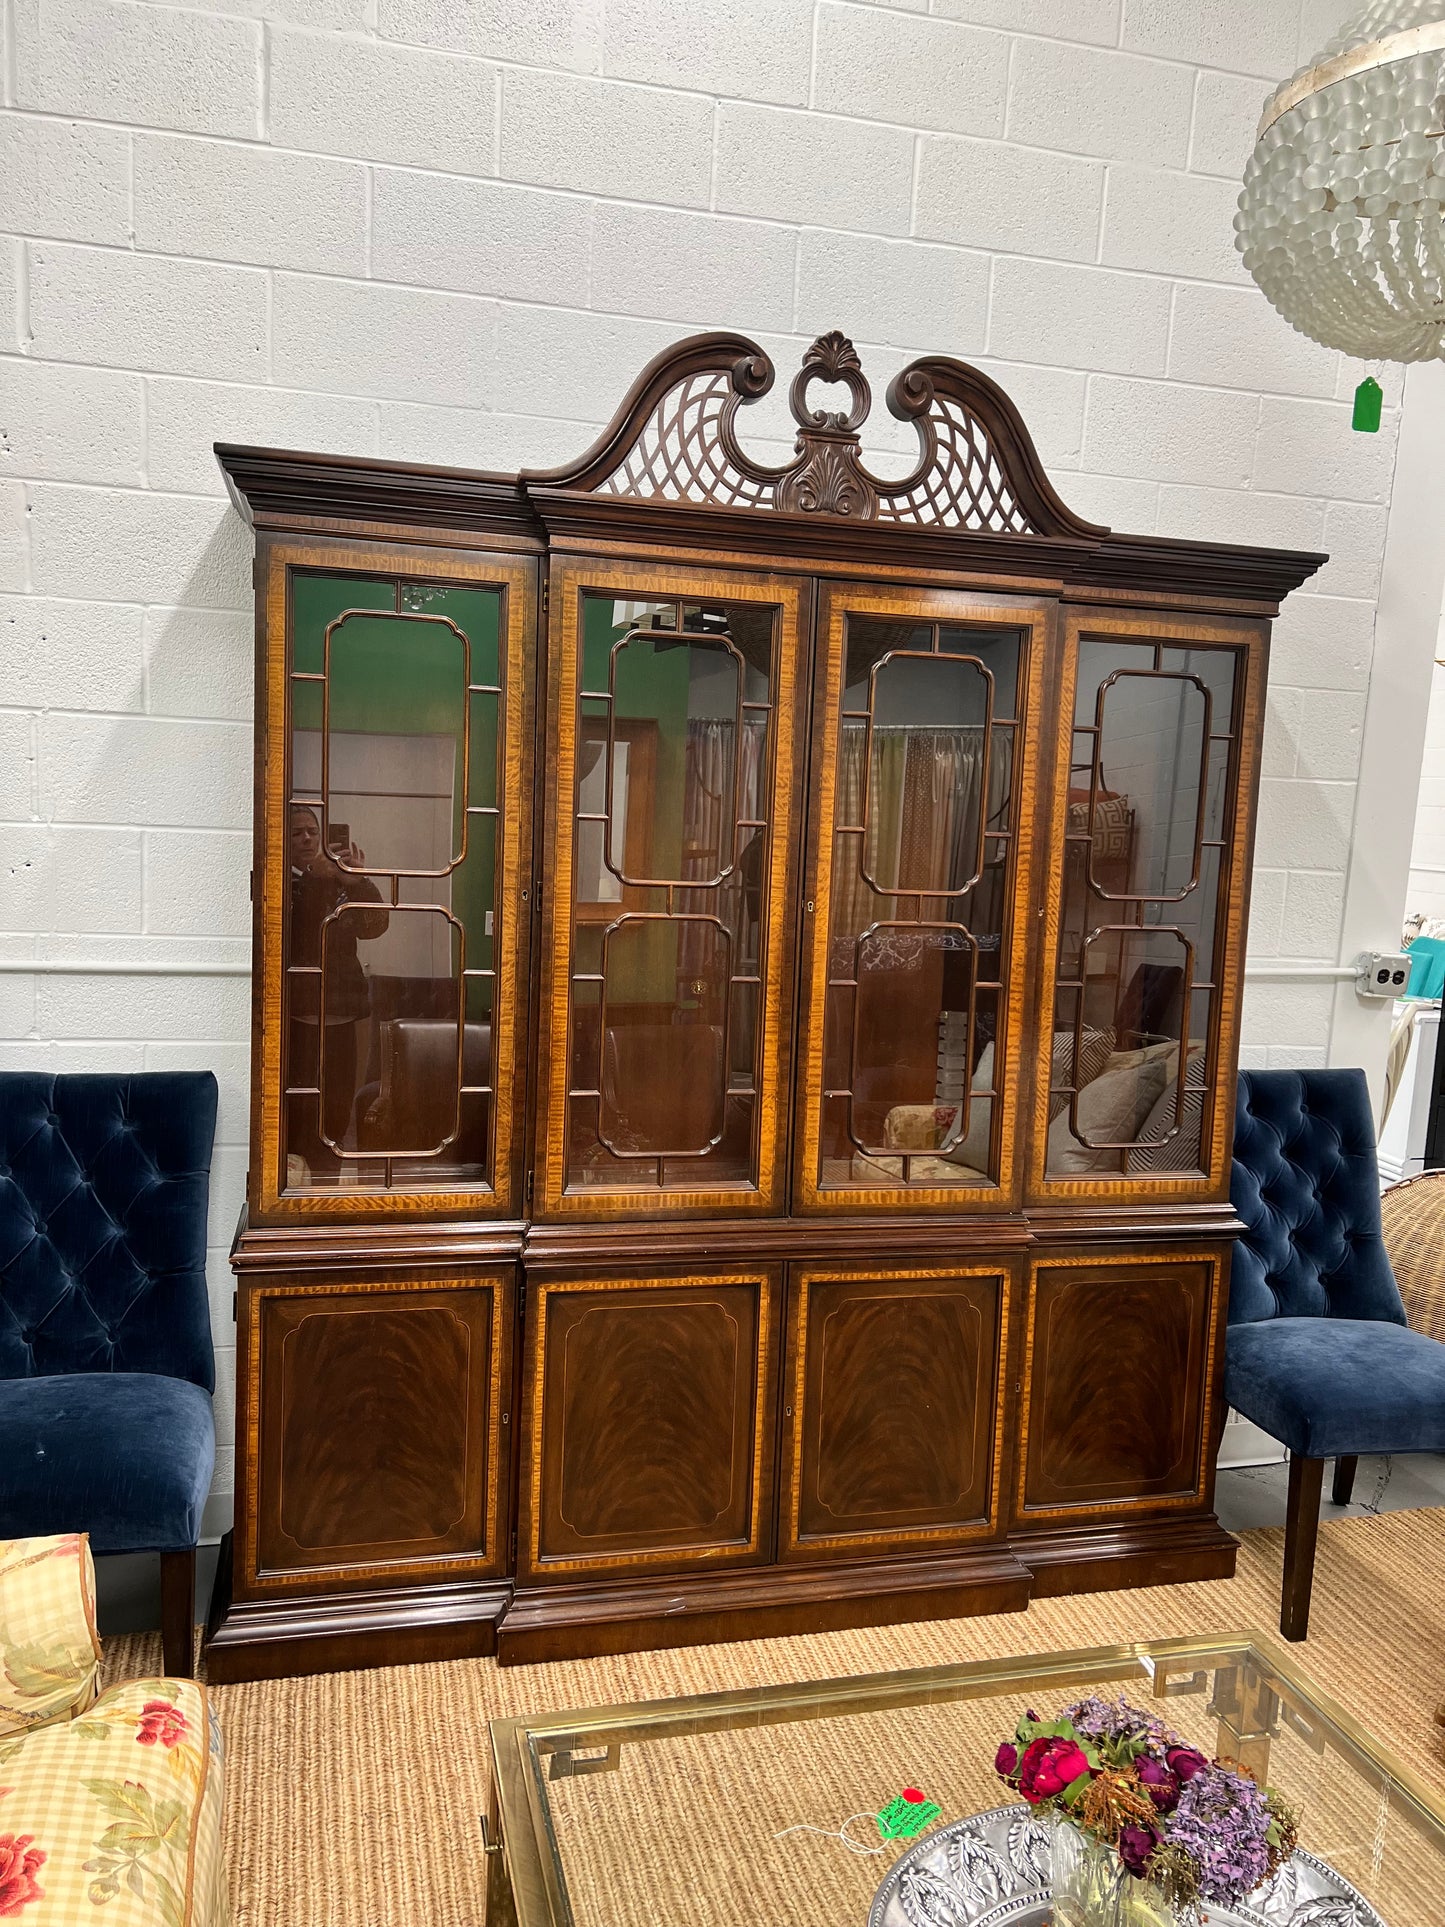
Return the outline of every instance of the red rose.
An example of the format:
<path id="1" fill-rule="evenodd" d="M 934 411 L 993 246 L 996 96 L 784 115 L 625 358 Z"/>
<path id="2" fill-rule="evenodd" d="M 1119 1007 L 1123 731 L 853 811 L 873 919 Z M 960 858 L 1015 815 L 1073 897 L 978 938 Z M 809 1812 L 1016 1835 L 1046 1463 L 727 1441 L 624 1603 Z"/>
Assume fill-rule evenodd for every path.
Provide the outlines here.
<path id="1" fill-rule="evenodd" d="M 186 1718 L 173 1703 L 161 1699 L 145 1703 L 136 1734 L 137 1743 L 149 1745 L 160 1744 L 169 1751 L 187 1737 L 188 1729 Z"/>
<path id="2" fill-rule="evenodd" d="M 1126 1825 L 1121 1829 L 1118 1843 L 1120 1856 L 1128 1872 L 1139 1877 L 1144 1874 L 1148 1862 L 1158 1843 L 1158 1836 L 1148 1827 L 1136 1825 Z"/>
<path id="3" fill-rule="evenodd" d="M 1166 1749 L 1166 1762 L 1180 1783 L 1187 1783 L 1209 1764 L 1207 1758 L 1196 1749 L 1185 1746 L 1176 1746 Z"/>
<path id="4" fill-rule="evenodd" d="M 1039 1804 L 1062 1793 L 1073 1782 L 1090 1771 L 1087 1759 L 1075 1741 L 1055 1737 L 1034 1739 L 1025 1751 L 1019 1767 L 1020 1792 L 1030 1804 Z"/>
<path id="5" fill-rule="evenodd" d="M 1136 1769 L 1141 1783 L 1159 1811 L 1164 1814 L 1172 1811 L 1178 1802 L 1181 1781 L 1168 1766 L 1146 1754 L 1140 1756 L 1136 1762 Z"/>
<path id="6" fill-rule="evenodd" d="M 43 1898 L 43 1891 L 36 1882 L 35 1875 L 48 1856 L 45 1852 L 31 1845 L 33 1835 L 0 1835 L 0 1917 L 15 1917 L 30 1903 Z"/>
<path id="7" fill-rule="evenodd" d="M 1014 1777 L 1018 1764 L 1018 1749 L 1016 1745 L 1005 1743 L 998 1748 L 995 1761 L 995 1771 L 1001 1777 L 1008 1779 Z"/>

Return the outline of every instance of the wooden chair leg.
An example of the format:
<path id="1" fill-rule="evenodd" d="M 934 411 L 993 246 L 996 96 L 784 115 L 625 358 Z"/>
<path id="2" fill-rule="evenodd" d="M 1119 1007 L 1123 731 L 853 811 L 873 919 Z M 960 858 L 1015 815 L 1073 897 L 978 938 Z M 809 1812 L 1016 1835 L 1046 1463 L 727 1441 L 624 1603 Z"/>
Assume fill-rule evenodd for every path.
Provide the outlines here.
<path id="1" fill-rule="evenodd" d="M 1292 1454 L 1290 1459 L 1281 1620 L 1281 1632 L 1288 1641 L 1303 1641 L 1307 1635 L 1324 1465 L 1324 1459 L 1304 1458 Z"/>
<path id="2" fill-rule="evenodd" d="M 1351 1500 L 1358 1462 L 1357 1456 L 1342 1456 L 1335 1459 L 1331 1494 L 1333 1503 L 1341 1506 L 1348 1505 Z"/>
<path id="3" fill-rule="evenodd" d="M 161 1611 L 164 1671 L 168 1677 L 194 1678 L 194 1635 L 196 1567 L 196 1548 L 179 1551 L 163 1551 L 160 1555 L 161 1587 Z"/>

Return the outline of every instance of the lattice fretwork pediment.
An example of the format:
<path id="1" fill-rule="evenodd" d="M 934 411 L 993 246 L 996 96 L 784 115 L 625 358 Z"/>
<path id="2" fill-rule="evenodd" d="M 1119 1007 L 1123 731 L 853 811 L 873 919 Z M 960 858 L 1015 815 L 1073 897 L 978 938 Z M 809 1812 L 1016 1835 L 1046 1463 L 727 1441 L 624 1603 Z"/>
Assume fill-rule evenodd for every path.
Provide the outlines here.
<path id="1" fill-rule="evenodd" d="M 871 391 L 852 343 L 835 331 L 816 340 L 805 354 L 788 396 L 797 431 L 793 461 L 776 467 L 756 461 L 738 443 L 737 412 L 771 390 L 774 364 L 756 344 L 738 335 L 697 336 L 660 355 L 641 376 L 603 437 L 578 465 L 527 479 L 629 499 L 839 516 L 865 522 L 1036 537 L 1097 537 L 1107 532 L 1068 511 L 1049 483 L 1023 421 L 1004 391 L 979 370 L 942 356 L 909 363 L 888 387 L 887 406 L 896 418 L 914 423 L 919 456 L 906 476 L 890 480 L 873 475 L 862 459 L 859 431 L 870 413 Z M 852 404 L 846 411 L 809 408 L 807 391 L 815 380 L 844 384 Z"/>

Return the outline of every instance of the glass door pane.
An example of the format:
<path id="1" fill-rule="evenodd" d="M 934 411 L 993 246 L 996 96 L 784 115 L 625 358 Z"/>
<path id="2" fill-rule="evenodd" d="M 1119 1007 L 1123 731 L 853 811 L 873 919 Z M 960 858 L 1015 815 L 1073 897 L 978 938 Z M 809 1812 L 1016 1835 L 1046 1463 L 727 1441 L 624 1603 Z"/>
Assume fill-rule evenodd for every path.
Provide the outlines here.
<path id="1" fill-rule="evenodd" d="M 795 624 L 787 603 L 746 599 L 724 578 L 717 593 L 589 583 L 566 593 L 559 699 L 569 744 L 557 773 L 557 891 L 569 886 L 554 907 L 553 966 L 566 977 L 552 992 L 566 1018 L 562 1084 L 548 1128 L 549 1203 L 571 1196 L 593 1206 L 609 1193 L 631 1202 L 756 1199 L 772 1182 L 777 1036 L 768 1034 L 769 987 L 780 979 L 777 894 L 787 862 Z"/>
<path id="2" fill-rule="evenodd" d="M 286 883 L 283 900 L 282 1189 L 294 1192 L 435 1192 L 493 1184 L 498 1077 L 494 1031 L 499 929 L 500 751 L 506 702 L 503 587 L 395 573 L 347 574 L 297 569 L 291 572 Z"/>
<path id="3" fill-rule="evenodd" d="M 878 596 L 825 592 L 825 694 L 815 897 L 810 1044 L 803 1080 L 803 1202 L 845 1199 L 955 1201 L 960 1192 L 998 1193 L 1008 1146 L 1004 1118 L 1009 1050 L 1010 959 L 1019 864 L 1021 775 L 1035 613 L 906 591 Z"/>
<path id="4" fill-rule="evenodd" d="M 1143 623 L 1143 635 L 1085 629 L 1077 636 L 1073 712 L 1069 743 L 1045 1159 L 1046 1179 L 1203 1177 L 1209 1160 L 1204 1126 L 1217 1078 L 1222 967 L 1227 945 L 1246 647 L 1206 646 Z"/>

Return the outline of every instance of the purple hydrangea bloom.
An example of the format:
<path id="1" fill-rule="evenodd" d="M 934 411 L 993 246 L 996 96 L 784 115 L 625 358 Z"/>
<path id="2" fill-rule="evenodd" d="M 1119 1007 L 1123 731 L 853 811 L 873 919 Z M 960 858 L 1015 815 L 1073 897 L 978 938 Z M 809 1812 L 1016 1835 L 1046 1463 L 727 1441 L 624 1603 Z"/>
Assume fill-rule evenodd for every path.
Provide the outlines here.
<path id="1" fill-rule="evenodd" d="M 1148 1739 L 1152 1748 L 1162 1754 L 1164 1747 L 1173 1736 L 1158 1718 L 1131 1705 L 1123 1697 L 1109 1703 L 1096 1696 L 1091 1696 L 1064 1710 L 1063 1717 L 1070 1720 L 1079 1734 L 1097 1743 L 1142 1735 Z"/>
<path id="2" fill-rule="evenodd" d="M 1264 1791 L 1251 1779 L 1211 1765 L 1199 1772 L 1182 1787 L 1177 1807 L 1169 1817 L 1167 1835 L 1170 1844 L 1184 1849 L 1196 1859 L 1200 1868 L 1200 1895 L 1204 1901 L 1231 1907 L 1257 1887 L 1268 1873 L 1269 1851 L 1266 1836 L 1272 1818 Z"/>

